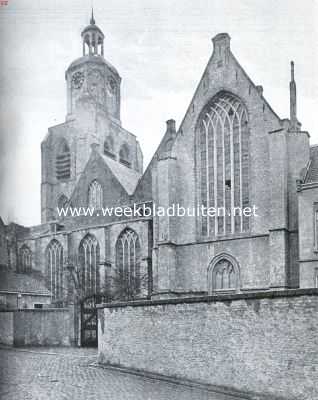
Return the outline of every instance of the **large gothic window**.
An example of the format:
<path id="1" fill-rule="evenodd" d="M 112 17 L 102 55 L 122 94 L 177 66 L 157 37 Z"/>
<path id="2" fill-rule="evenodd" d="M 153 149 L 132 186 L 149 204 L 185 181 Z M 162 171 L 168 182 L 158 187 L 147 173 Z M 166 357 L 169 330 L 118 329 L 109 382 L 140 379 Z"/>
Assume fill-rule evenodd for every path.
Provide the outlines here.
<path id="1" fill-rule="evenodd" d="M 23 245 L 20 250 L 20 271 L 23 272 L 30 272 L 32 268 L 32 255 L 31 251 L 28 246 L 24 245 Z"/>
<path id="2" fill-rule="evenodd" d="M 88 234 L 84 238 L 81 242 L 79 248 L 80 273 L 81 287 L 85 295 L 93 294 L 99 292 L 100 288 L 99 266 L 100 254 L 100 249 L 99 244 L 95 236 Z"/>
<path id="3" fill-rule="evenodd" d="M 46 273 L 47 283 L 48 287 L 51 292 L 52 300 L 57 300 L 62 298 L 64 293 L 63 286 L 63 248 L 60 242 L 55 239 L 53 239 L 48 246 L 46 252 Z"/>
<path id="4" fill-rule="evenodd" d="M 218 255 L 212 262 L 209 267 L 208 272 L 208 284 L 210 293 L 221 291 L 235 291 L 239 289 L 239 281 L 240 283 L 239 274 L 239 268 L 237 263 L 235 259 L 228 255 Z"/>
<path id="5" fill-rule="evenodd" d="M 93 180 L 89 186 L 88 195 L 88 203 L 90 208 L 98 209 L 102 208 L 103 200 L 103 193 L 101 184 L 96 180 Z"/>
<path id="6" fill-rule="evenodd" d="M 120 291 L 122 296 L 127 299 L 133 299 L 140 291 L 141 284 L 140 267 L 140 243 L 137 233 L 130 229 L 125 229 L 118 238 L 116 245 L 116 266 L 119 282 L 118 281 Z"/>
<path id="7" fill-rule="evenodd" d="M 56 167 L 56 178 L 59 180 L 65 180 L 70 178 L 71 174 L 71 159 L 70 150 L 66 140 L 63 140 L 60 144 L 57 151 L 55 169 Z"/>
<path id="8" fill-rule="evenodd" d="M 249 136 L 248 117 L 246 108 L 239 98 L 226 92 L 221 92 L 213 98 L 204 109 L 198 124 L 198 154 L 199 192 L 200 206 L 209 207 L 221 210 L 218 216 L 201 216 L 201 233 L 205 236 L 214 236 L 245 232 L 249 229 L 249 217 L 245 217 L 240 211 L 249 205 L 249 157 L 248 144 Z"/>

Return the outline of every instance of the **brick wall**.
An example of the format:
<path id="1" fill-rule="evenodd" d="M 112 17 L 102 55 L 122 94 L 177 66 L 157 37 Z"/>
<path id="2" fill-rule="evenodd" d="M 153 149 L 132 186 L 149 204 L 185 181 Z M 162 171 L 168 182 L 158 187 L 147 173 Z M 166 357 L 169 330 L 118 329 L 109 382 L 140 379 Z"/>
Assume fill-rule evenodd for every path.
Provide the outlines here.
<path id="1" fill-rule="evenodd" d="M 163 300 L 134 303 L 135 305 L 107 305 L 99 310 L 99 362 L 194 380 L 209 384 L 255 393 L 267 394 L 271 396 L 282 396 L 287 399 L 318 399 L 318 290 L 291 290 L 289 291 L 254 293 L 228 296 L 221 298 L 205 297 L 187 300 Z"/>
<path id="2" fill-rule="evenodd" d="M 25 309 L 27 310 L 4 311 L 0 311 L 0 344 L 20 346 L 70 346 L 74 344 L 74 328 L 73 313 L 68 309 Z"/>
<path id="3" fill-rule="evenodd" d="M 0 344 L 9 345 L 9 346 L 13 345 L 13 312 L 5 311 L 0 311 Z"/>
<path id="4" fill-rule="evenodd" d="M 37 310 L 19 310 L 14 313 L 14 346 L 69 346 L 73 344 L 74 332 L 73 313 L 66 309 L 41 309 Z"/>

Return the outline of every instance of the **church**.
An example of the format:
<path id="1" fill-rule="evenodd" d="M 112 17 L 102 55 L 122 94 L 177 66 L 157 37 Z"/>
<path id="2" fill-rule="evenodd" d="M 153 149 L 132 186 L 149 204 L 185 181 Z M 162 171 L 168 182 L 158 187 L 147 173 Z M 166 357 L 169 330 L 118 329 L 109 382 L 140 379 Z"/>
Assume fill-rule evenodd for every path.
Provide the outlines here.
<path id="1" fill-rule="evenodd" d="M 66 122 L 50 127 L 41 145 L 42 162 L 41 193 L 41 225 L 28 227 L 1 226 L 1 266 L 18 273 L 41 272 L 51 297 L 51 304 L 57 306 L 68 302 L 75 285 L 83 298 L 98 294 L 109 295 L 120 279 L 125 281 L 125 301 L 143 298 L 154 299 L 292 289 L 297 288 L 313 288 L 318 286 L 318 147 L 310 145 L 310 134 L 302 129 L 297 117 L 294 66 L 291 62 L 290 99 L 290 118 L 280 118 L 265 99 L 262 86 L 254 84 L 231 51 L 231 37 L 226 33 L 220 33 L 213 38 L 213 51 L 178 130 L 173 119 L 167 120 L 165 133 L 147 168 L 143 171 L 143 154 L 136 135 L 125 129 L 121 123 L 121 76 L 117 70 L 104 56 L 104 35 L 92 15 L 89 25 L 82 31 L 82 56 L 71 63 L 65 73 L 67 92 Z M 118 215 L 103 213 L 104 208 L 150 206 L 154 204 L 167 208 L 174 204 L 187 208 L 243 209 L 255 207 L 258 215 L 227 213 L 215 216 L 205 214 L 192 216 L 164 215 Z M 75 215 L 68 212 L 80 208 L 95 212 Z"/>

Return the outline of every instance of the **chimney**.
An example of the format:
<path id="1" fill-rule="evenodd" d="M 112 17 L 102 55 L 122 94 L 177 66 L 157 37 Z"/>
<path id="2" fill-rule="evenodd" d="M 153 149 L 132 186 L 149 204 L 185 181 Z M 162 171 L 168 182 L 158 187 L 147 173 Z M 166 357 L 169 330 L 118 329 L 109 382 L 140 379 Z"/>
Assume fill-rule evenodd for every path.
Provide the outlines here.
<path id="1" fill-rule="evenodd" d="M 261 97 L 263 94 L 263 86 L 259 85 L 257 85 L 256 88 L 257 91 L 260 95 Z"/>
<path id="2" fill-rule="evenodd" d="M 177 135 L 176 134 L 176 121 L 174 119 L 170 119 L 166 121 L 167 131 L 168 132 L 173 136 Z"/>
<path id="3" fill-rule="evenodd" d="M 221 67 L 227 64 L 229 59 L 230 47 L 230 37 L 228 33 L 218 33 L 213 39 L 212 37 L 213 47 L 213 54 L 215 58 L 216 64 L 217 62 L 217 67 Z"/>
<path id="4" fill-rule="evenodd" d="M 222 49 L 230 49 L 230 41 L 231 39 L 228 33 L 218 33 L 212 40 L 214 48 L 214 52 L 219 46 Z"/>

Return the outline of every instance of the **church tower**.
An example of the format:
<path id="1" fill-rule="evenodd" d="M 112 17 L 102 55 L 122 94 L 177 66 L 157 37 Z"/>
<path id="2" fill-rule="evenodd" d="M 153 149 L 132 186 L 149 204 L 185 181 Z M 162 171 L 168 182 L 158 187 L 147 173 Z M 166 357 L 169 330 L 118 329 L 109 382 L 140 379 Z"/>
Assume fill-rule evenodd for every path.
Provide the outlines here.
<path id="1" fill-rule="evenodd" d="M 90 23 L 81 33 L 82 41 L 82 56 L 71 63 L 66 72 L 67 92 L 67 120 L 80 115 L 82 111 L 86 109 L 87 105 L 93 106 L 97 110 L 107 113 L 110 118 L 120 123 L 120 89 L 121 79 L 117 71 L 104 57 L 104 35 L 101 29 L 96 25 L 94 16 L 92 12 Z"/>
<path id="2" fill-rule="evenodd" d="M 41 145 L 42 161 L 41 206 L 42 223 L 57 219 L 57 207 L 61 207 L 72 203 L 72 195 L 86 166 L 91 153 L 92 146 L 104 155 L 127 169 L 132 169 L 139 173 L 142 172 L 143 157 L 136 136 L 124 129 L 121 124 L 120 115 L 120 105 L 121 99 L 120 92 L 121 78 L 117 70 L 104 57 L 104 33 L 97 25 L 92 11 L 89 25 L 84 28 L 81 34 L 82 44 L 82 56 L 71 63 L 67 69 L 65 75 L 67 90 L 67 112 L 65 122 L 49 128 L 48 133 Z M 85 207 L 86 197 L 80 205 Z"/>

